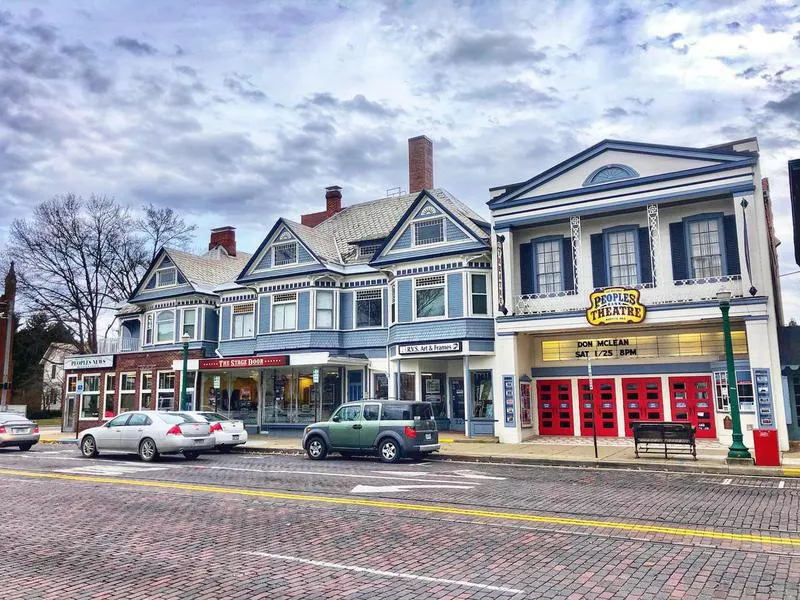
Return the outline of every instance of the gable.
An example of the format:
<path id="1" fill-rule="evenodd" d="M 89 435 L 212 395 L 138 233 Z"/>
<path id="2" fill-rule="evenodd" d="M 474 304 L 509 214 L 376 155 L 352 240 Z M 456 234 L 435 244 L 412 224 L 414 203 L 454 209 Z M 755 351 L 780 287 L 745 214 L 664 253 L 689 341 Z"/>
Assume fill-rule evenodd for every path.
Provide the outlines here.
<path id="1" fill-rule="evenodd" d="M 509 202 L 578 190 L 584 193 L 597 186 L 623 187 L 633 185 L 640 179 L 643 184 L 660 180 L 674 178 L 678 174 L 700 174 L 744 166 L 753 162 L 755 157 L 750 153 L 726 151 L 715 149 L 700 149 L 606 140 L 521 183 L 492 189 L 493 199 L 488 203 L 492 207 L 498 207 Z"/>
<path id="2" fill-rule="evenodd" d="M 428 251 L 433 254 L 467 243 L 485 243 L 473 235 L 454 214 L 449 211 L 426 192 L 422 192 L 399 222 L 372 262 L 378 261 L 382 258 L 405 254 L 412 252 L 416 254 Z"/>
<path id="3" fill-rule="evenodd" d="M 279 223 L 262 244 L 262 248 L 255 254 L 251 264 L 246 271 L 247 274 L 280 269 L 286 269 L 308 264 L 316 263 L 317 261 L 298 237 L 286 226 L 286 225 Z"/>
<path id="4" fill-rule="evenodd" d="M 177 295 L 195 291 L 184 274 L 171 259 L 166 250 L 162 248 L 153 260 L 128 301 L 146 300 L 155 296 L 162 297 Z"/>

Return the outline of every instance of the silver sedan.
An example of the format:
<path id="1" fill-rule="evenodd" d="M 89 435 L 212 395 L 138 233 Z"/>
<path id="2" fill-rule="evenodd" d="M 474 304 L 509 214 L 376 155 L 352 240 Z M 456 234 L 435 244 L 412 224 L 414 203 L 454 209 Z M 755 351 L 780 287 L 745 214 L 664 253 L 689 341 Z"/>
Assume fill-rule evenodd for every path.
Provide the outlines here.
<path id="1" fill-rule="evenodd" d="M 203 412 L 193 412 L 187 413 L 206 421 L 210 424 L 210 430 L 214 437 L 216 449 L 221 452 L 228 452 L 236 446 L 245 444 L 248 440 L 248 434 L 244 426 L 243 421 L 231 419 L 219 413 L 205 411 Z"/>
<path id="2" fill-rule="evenodd" d="M 79 448 L 83 456 L 89 458 L 107 451 L 118 452 L 137 453 L 142 461 L 149 462 L 155 460 L 162 454 L 176 454 L 181 453 L 189 460 L 196 459 L 201 452 L 213 449 L 214 439 L 210 432 L 209 424 L 186 413 L 178 412 L 136 411 L 123 413 L 101 426 L 82 431 L 79 436 Z"/>
<path id="3" fill-rule="evenodd" d="M 38 425 L 34 422 L 29 420 L 26 417 L 13 413 L 4 412 L 0 414 L 0 447 L 16 446 L 23 451 L 29 451 L 34 444 L 38 443 L 40 436 Z"/>

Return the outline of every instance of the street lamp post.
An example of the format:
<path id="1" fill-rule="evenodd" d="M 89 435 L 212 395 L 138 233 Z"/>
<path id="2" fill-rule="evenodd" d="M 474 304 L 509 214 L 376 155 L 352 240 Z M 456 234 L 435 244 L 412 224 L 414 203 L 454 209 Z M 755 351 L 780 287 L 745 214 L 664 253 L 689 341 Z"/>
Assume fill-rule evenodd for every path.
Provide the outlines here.
<path id="1" fill-rule="evenodd" d="M 726 456 L 730 459 L 738 459 L 753 460 L 743 441 L 738 396 L 732 340 L 729 316 L 731 292 L 727 291 L 720 291 L 717 296 L 722 314 L 723 329 L 727 371 L 727 381 L 728 395 L 732 424 L 732 443 Z"/>
<path id="2" fill-rule="evenodd" d="M 188 410 L 187 392 L 188 366 L 188 354 L 190 337 L 187 333 L 183 333 L 182 337 L 183 359 L 182 368 L 181 391 L 181 410 Z"/>

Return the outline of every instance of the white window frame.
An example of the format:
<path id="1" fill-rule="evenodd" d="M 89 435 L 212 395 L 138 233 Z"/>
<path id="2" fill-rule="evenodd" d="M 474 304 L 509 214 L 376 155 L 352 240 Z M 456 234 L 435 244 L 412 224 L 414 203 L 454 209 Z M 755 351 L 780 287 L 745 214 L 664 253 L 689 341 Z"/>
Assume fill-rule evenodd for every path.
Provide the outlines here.
<path id="1" fill-rule="evenodd" d="M 277 242 L 273 244 L 272 249 L 273 254 L 272 259 L 272 263 L 273 267 L 282 267 L 299 264 L 299 245 L 297 241 L 288 241 L 286 242 Z M 290 246 L 294 246 L 294 261 L 290 262 L 283 262 L 280 264 L 277 263 L 277 247 Z"/>
<path id="2" fill-rule="evenodd" d="M 118 413 L 116 409 L 118 405 L 118 398 L 116 395 L 116 387 L 113 383 L 110 390 L 108 386 L 110 377 L 117 377 L 117 372 L 104 373 L 104 390 L 103 395 L 102 418 L 105 418 L 105 409 L 107 402 L 108 395 L 116 398 L 114 403 L 115 407 L 114 413 L 115 417 Z"/>
<path id="3" fill-rule="evenodd" d="M 397 301 L 397 285 L 396 281 L 389 284 L 389 300 L 390 304 L 389 309 L 389 316 L 390 324 L 394 324 L 398 322 L 397 319 L 398 317 L 397 312 L 398 308 Z"/>
<path id="4" fill-rule="evenodd" d="M 177 314 L 175 309 L 163 309 L 154 312 L 154 335 L 155 333 L 154 345 L 158 345 L 175 344 L 175 335 L 177 324 Z M 158 316 L 164 313 L 172 313 L 172 323 L 173 323 L 171 339 L 163 341 L 158 341 Z"/>
<path id="5" fill-rule="evenodd" d="M 65 385 L 66 385 L 65 390 L 65 394 L 77 394 L 77 385 L 78 375 L 76 374 L 66 376 Z M 74 381 L 75 383 L 74 389 L 70 390 L 70 381 Z"/>
<path id="6" fill-rule="evenodd" d="M 379 251 L 381 247 L 380 243 L 376 244 L 366 244 L 359 246 L 358 253 L 359 258 L 370 258 L 375 255 L 375 253 Z"/>
<path id="7" fill-rule="evenodd" d="M 159 397 L 162 392 L 172 392 L 172 401 L 168 409 L 163 410 L 174 410 L 175 402 L 175 392 L 174 381 L 178 381 L 178 377 L 173 370 L 161 370 L 155 372 L 156 382 L 156 393 L 154 406 L 156 410 L 162 410 L 160 407 L 160 399 Z M 160 374 L 171 374 L 173 377 L 173 387 L 169 388 L 160 388 Z"/>
<path id="8" fill-rule="evenodd" d="M 99 393 L 101 378 L 101 373 L 85 373 L 80 376 L 80 380 L 84 385 L 84 392 L 75 395 L 80 397 L 78 416 L 78 421 L 95 421 L 103 419 L 101 411 L 102 407 L 100 405 L 100 391 Z M 98 410 L 98 417 L 83 417 L 84 396 L 97 396 Z M 85 379 L 89 377 L 98 377 L 98 391 L 86 393 L 85 390 Z"/>
<path id="9" fill-rule="evenodd" d="M 468 306 L 468 314 L 479 318 L 482 317 L 492 317 L 491 277 L 489 273 L 477 271 L 466 271 Z M 479 276 L 483 276 L 486 282 L 486 293 L 485 291 L 487 312 L 485 313 L 475 313 L 473 303 L 473 286 L 472 277 L 476 275 Z"/>
<path id="10" fill-rule="evenodd" d="M 271 298 L 271 324 L 270 322 L 272 332 L 278 332 L 297 331 L 298 316 L 298 296 L 296 292 L 289 292 L 287 293 L 281 293 L 273 294 Z M 293 304 L 294 306 L 294 322 L 292 328 L 281 328 L 279 329 L 274 326 L 276 322 L 275 317 L 277 313 L 276 308 L 278 306 L 283 306 Z M 285 325 L 285 315 L 283 320 Z M 294 298 L 289 299 L 290 295 Z"/>
<path id="11" fill-rule="evenodd" d="M 153 384 L 153 371 L 142 371 L 139 375 L 139 392 L 138 396 L 139 400 L 139 410 L 152 410 L 156 408 L 154 400 L 152 382 Z M 151 405 L 149 409 L 144 409 L 142 403 L 143 395 L 146 393 L 150 393 Z M 144 380 L 147 375 L 149 375 L 151 379 L 150 386 L 147 388 L 144 387 Z"/>
<path id="12" fill-rule="evenodd" d="M 416 220 L 412 222 L 413 244 L 414 247 L 427 247 L 434 246 L 438 244 L 443 244 L 447 242 L 447 226 L 446 228 L 447 221 L 443 215 L 437 215 L 432 217 Z M 422 225 L 423 226 L 435 221 L 441 221 L 442 233 L 442 240 L 420 243 L 418 239 L 417 232 L 418 226 Z"/>
<path id="13" fill-rule="evenodd" d="M 122 414 L 122 397 L 123 393 L 134 398 L 133 406 L 135 407 L 126 412 L 132 412 L 137 410 L 136 405 L 137 393 L 136 386 L 137 380 L 135 371 L 118 373 L 118 409 L 117 414 Z M 127 390 L 123 391 L 122 382 L 124 377 L 132 379 L 134 384 L 133 390 Z"/>
<path id="14" fill-rule="evenodd" d="M 185 317 L 187 313 L 194 313 L 194 335 L 190 336 L 190 340 L 196 340 L 200 339 L 198 335 L 199 327 L 199 316 L 200 310 L 196 307 L 189 308 L 185 308 L 181 310 L 181 340 L 185 330 Z"/>
<path id="15" fill-rule="evenodd" d="M 383 288 L 370 288 L 368 289 L 364 289 L 356 290 L 353 299 L 353 319 L 352 324 L 354 330 L 364 330 L 377 329 L 385 327 L 384 318 L 384 313 Z M 357 308 L 358 304 L 358 297 L 359 293 L 363 293 L 365 292 L 372 292 L 370 293 L 378 292 L 379 296 L 377 299 L 379 299 L 381 303 L 380 316 L 380 325 L 371 325 L 360 327 L 358 325 L 358 312 Z M 369 300 L 373 300 L 376 298 L 371 298 Z"/>
<path id="16" fill-rule="evenodd" d="M 336 328 L 336 294 L 334 289 L 324 289 L 322 290 L 315 290 L 314 297 L 314 329 L 332 330 Z M 330 310 L 331 314 L 331 327 L 323 327 L 319 325 L 318 320 L 318 300 L 319 294 L 330 294 L 331 298 L 331 305 L 330 309 L 324 308 L 320 310 Z"/>
<path id="17" fill-rule="evenodd" d="M 157 269 L 155 274 L 156 280 L 156 289 L 178 286 L 177 269 L 175 266 L 166 267 Z M 170 271 L 174 274 L 174 279 L 172 283 L 168 283 L 164 284 L 161 282 L 162 274 Z"/>
<path id="18" fill-rule="evenodd" d="M 440 275 L 426 275 L 414 278 L 412 288 L 413 313 L 414 321 L 422 321 L 420 322 L 439 320 L 443 320 L 448 318 L 448 310 L 449 296 L 447 287 L 447 279 L 445 274 Z M 443 315 L 424 317 L 419 317 L 417 308 L 417 292 L 418 288 L 437 288 L 442 287 L 444 291 L 444 311 Z M 428 284 L 419 285 L 418 281 L 442 277 L 444 283 Z"/>
<path id="19" fill-rule="evenodd" d="M 231 315 L 229 336 L 231 340 L 236 339 L 249 339 L 254 337 L 256 332 L 256 302 L 252 301 L 239 303 L 231 305 Z M 249 335 L 243 330 L 243 335 L 238 336 L 234 335 L 235 331 L 236 311 L 235 313 L 237 307 L 244 307 L 246 306 L 250 306 L 252 310 L 248 313 L 243 311 L 238 314 L 245 315 L 249 314 L 252 315 L 252 330 Z"/>

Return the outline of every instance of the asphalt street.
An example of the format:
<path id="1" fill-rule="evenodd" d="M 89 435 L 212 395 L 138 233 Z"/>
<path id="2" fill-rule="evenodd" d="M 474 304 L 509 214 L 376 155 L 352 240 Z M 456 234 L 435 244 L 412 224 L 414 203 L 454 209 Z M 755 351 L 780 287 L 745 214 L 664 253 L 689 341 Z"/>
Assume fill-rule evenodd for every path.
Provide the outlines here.
<path id="1" fill-rule="evenodd" d="M 27 453 L 0 449 L 0 549 L 3 559 L 3 598 L 194 598 L 415 599 L 498 598 L 800 598 L 800 479 L 787 479 L 501 465 L 434 461 L 385 465 L 373 459 L 310 461 L 302 457 L 246 454 L 204 455 L 197 462 L 168 456 L 153 464 L 142 464 L 136 457 L 111 454 L 84 460 L 74 448 L 42 445 Z"/>

